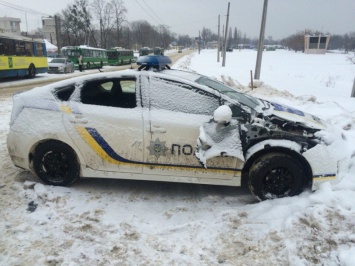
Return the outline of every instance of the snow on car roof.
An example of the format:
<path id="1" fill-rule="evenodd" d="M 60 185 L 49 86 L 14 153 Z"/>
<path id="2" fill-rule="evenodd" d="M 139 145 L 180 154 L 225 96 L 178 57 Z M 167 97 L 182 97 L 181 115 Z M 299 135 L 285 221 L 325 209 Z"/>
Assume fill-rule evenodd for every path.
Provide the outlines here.
<path id="1" fill-rule="evenodd" d="M 202 75 L 192 72 L 183 71 L 174 69 L 169 69 L 171 70 L 164 70 L 159 73 L 161 73 L 166 74 L 172 76 L 178 77 L 184 79 L 186 79 L 190 81 L 195 81 L 202 76 Z"/>

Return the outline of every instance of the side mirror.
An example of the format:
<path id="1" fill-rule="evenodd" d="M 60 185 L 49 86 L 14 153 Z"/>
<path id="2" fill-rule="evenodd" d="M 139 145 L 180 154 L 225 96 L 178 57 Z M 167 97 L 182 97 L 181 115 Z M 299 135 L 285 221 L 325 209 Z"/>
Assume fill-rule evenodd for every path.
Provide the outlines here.
<path id="1" fill-rule="evenodd" d="M 230 107 L 226 105 L 225 105 L 218 107 L 214 112 L 214 114 L 213 118 L 216 123 L 223 123 L 226 125 L 228 125 L 230 122 L 232 118 L 232 111 Z"/>

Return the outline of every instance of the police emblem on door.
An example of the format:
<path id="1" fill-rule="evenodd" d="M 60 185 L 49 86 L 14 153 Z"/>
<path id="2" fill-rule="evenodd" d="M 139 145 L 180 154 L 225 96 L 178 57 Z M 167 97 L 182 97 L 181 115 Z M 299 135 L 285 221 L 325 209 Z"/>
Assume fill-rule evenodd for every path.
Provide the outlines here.
<path id="1" fill-rule="evenodd" d="M 165 154 L 168 149 L 165 145 L 166 142 L 164 141 L 160 141 L 158 137 L 155 141 L 150 141 L 150 145 L 147 147 L 146 148 L 150 151 L 149 155 L 154 155 L 157 159 L 161 156 L 166 156 L 166 154 Z"/>

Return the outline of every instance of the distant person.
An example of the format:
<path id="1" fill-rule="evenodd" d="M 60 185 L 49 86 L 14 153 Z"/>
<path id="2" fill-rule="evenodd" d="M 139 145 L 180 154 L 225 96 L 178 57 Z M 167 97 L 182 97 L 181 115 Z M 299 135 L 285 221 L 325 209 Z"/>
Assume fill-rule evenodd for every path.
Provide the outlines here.
<path id="1" fill-rule="evenodd" d="M 78 59 L 79 71 L 82 72 L 83 70 L 83 57 L 81 54 Z"/>

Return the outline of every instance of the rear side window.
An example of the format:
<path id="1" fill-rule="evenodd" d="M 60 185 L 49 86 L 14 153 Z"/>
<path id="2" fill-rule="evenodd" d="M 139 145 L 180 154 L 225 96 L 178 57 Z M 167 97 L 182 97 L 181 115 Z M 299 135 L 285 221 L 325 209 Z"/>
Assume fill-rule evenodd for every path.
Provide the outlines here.
<path id="1" fill-rule="evenodd" d="M 68 101 L 73 92 L 74 92 L 75 88 L 74 84 L 66 86 L 59 88 L 57 88 L 55 92 L 55 95 L 59 100 L 64 101 Z"/>

